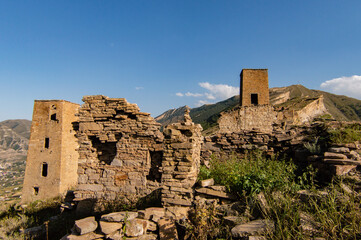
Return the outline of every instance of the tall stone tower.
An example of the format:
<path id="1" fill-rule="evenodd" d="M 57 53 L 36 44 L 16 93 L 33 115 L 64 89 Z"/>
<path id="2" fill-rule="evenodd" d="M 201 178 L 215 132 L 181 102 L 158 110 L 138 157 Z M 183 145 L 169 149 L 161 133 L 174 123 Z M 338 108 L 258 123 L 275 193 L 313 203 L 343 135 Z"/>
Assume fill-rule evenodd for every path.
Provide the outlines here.
<path id="1" fill-rule="evenodd" d="M 22 202 L 26 202 L 58 196 L 60 194 L 64 194 L 66 191 L 77 183 L 78 154 L 77 149 L 78 145 L 73 128 L 73 123 L 79 119 L 75 116 L 80 105 L 62 100 L 35 100 L 29 145 L 24 182 L 23 187 Z"/>
<path id="2" fill-rule="evenodd" d="M 240 76 L 240 106 L 264 105 L 269 104 L 269 98 L 268 75 L 268 69 L 242 69 Z"/>

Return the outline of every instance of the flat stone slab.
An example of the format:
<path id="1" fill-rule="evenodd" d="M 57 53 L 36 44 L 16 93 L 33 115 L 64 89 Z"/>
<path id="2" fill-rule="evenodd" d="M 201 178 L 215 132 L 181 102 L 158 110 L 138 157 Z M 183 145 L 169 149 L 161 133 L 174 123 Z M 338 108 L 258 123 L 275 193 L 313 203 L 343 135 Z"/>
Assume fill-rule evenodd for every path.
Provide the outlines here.
<path id="1" fill-rule="evenodd" d="M 236 225 L 235 227 L 231 229 L 232 237 L 238 238 L 253 235 L 259 235 L 264 234 L 268 232 L 270 232 L 274 230 L 274 222 L 270 220 L 262 219 L 261 220 L 257 220 L 249 222 L 245 224 Z"/>
<path id="2" fill-rule="evenodd" d="M 102 239 L 104 236 L 100 234 L 97 234 L 93 232 L 82 235 L 77 235 L 69 234 L 64 236 L 59 240 L 89 240 Z"/>
<path id="3" fill-rule="evenodd" d="M 341 165 L 354 165 L 358 166 L 361 165 L 361 161 L 358 161 L 346 159 L 324 159 L 323 161 L 326 163 L 330 164 Z"/>
<path id="4" fill-rule="evenodd" d="M 328 149 L 328 151 L 336 153 L 346 153 L 350 152 L 350 149 L 346 147 L 332 147 Z"/>
<path id="5" fill-rule="evenodd" d="M 103 221 L 99 221 L 100 228 L 103 233 L 107 235 L 112 233 L 122 228 L 123 227 L 123 223 L 117 222 L 111 222 Z"/>
<path id="6" fill-rule="evenodd" d="M 89 217 L 75 221 L 75 228 L 77 232 L 81 235 L 82 235 L 95 231 L 98 225 L 96 221 L 94 216 L 90 217 Z"/>
<path id="7" fill-rule="evenodd" d="M 125 212 L 115 212 L 104 215 L 102 215 L 100 220 L 102 221 L 113 222 L 123 222 L 126 220 L 131 220 L 137 217 L 138 216 L 138 212 L 129 212 L 123 211 Z"/>
<path id="8" fill-rule="evenodd" d="M 212 189 L 204 188 L 200 188 L 195 190 L 197 193 L 201 193 L 203 194 L 212 196 L 217 197 L 228 199 L 235 199 L 237 198 L 233 195 L 229 193 L 221 191 L 217 191 Z"/>
<path id="9" fill-rule="evenodd" d="M 144 210 L 138 211 L 138 218 L 149 220 L 154 218 L 154 220 L 159 220 L 162 216 L 163 218 L 165 214 L 165 210 L 164 208 L 156 207 L 150 207 L 152 208 L 147 208 Z"/>
<path id="10" fill-rule="evenodd" d="M 343 154 L 339 153 L 329 152 L 325 152 L 324 155 L 325 158 L 330 159 L 347 159 L 347 156 Z"/>
<path id="11" fill-rule="evenodd" d="M 208 179 L 200 181 L 200 184 L 202 187 L 206 187 L 214 185 L 214 179 L 212 178 L 210 179 Z"/>

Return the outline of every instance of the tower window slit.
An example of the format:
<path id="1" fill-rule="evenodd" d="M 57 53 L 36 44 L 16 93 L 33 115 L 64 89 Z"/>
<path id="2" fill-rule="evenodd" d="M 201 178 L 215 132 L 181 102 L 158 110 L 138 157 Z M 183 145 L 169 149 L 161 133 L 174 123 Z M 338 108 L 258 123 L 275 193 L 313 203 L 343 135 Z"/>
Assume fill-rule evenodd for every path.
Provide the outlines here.
<path id="1" fill-rule="evenodd" d="M 49 147 L 49 138 L 45 138 L 45 146 L 44 146 L 47 150 Z"/>
<path id="2" fill-rule="evenodd" d="M 47 163 L 43 163 L 42 166 L 42 175 L 43 177 L 47 177 L 48 173 L 48 164 Z"/>

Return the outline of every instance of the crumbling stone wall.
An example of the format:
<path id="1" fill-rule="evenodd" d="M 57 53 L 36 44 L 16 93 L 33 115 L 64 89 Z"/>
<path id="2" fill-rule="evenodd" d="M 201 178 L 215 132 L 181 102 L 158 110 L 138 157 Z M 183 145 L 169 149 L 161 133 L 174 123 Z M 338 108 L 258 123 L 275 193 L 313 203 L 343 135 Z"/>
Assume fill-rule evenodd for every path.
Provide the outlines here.
<path id="1" fill-rule="evenodd" d="M 84 103 L 79 110 L 79 128 L 77 136 L 79 141 L 78 180 L 78 186 L 75 195 L 77 199 L 90 198 L 94 198 L 106 200 L 116 199 L 116 197 L 133 195 L 142 196 L 148 194 L 159 187 L 161 179 L 159 168 L 161 163 L 163 146 L 163 135 L 159 130 L 160 126 L 149 114 L 140 112 L 137 105 L 128 103 L 124 98 L 110 98 L 100 95 L 95 96 L 85 96 L 83 99 Z"/>
<path id="2" fill-rule="evenodd" d="M 200 153 L 203 136 L 201 134 L 202 126 L 193 123 L 189 115 L 189 111 L 187 108 L 184 118 L 184 122 L 180 123 L 175 123 L 167 126 L 164 131 L 165 138 L 164 142 L 165 146 L 162 164 L 162 204 L 165 206 L 173 206 L 177 205 L 186 206 L 191 206 L 194 196 L 193 190 L 192 188 L 196 182 L 200 165 Z"/>
<path id="3" fill-rule="evenodd" d="M 225 112 L 221 113 L 221 115 L 218 121 L 219 127 L 219 132 L 224 133 L 241 132 L 245 130 L 248 131 L 255 130 L 264 132 L 269 133 L 273 131 L 273 126 L 272 126 L 276 119 L 276 114 L 274 111 L 272 106 L 268 105 L 259 105 L 257 106 L 239 107 L 230 111 Z"/>

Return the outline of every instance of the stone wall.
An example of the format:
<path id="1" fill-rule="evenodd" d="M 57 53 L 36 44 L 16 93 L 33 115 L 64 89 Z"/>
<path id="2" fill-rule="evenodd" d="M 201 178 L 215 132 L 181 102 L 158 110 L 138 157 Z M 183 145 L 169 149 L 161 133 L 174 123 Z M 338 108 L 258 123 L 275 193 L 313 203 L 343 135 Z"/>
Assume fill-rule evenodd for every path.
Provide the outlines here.
<path id="1" fill-rule="evenodd" d="M 139 196 L 143 196 L 158 188 L 161 180 L 161 175 L 159 169 L 161 163 L 163 147 L 163 135 L 159 130 L 160 126 L 149 114 L 140 112 L 137 105 L 128 103 L 124 98 L 110 98 L 100 95 L 95 96 L 85 96 L 83 99 L 84 103 L 79 110 L 79 130 L 77 136 L 79 141 L 78 180 L 78 186 L 75 195 L 77 199 L 92 198 L 107 200 L 114 199 L 118 197 L 135 195 Z"/>
<path id="2" fill-rule="evenodd" d="M 164 131 L 165 138 L 164 142 L 165 146 L 162 164 L 162 204 L 165 206 L 173 206 L 177 205 L 186 206 L 191 206 L 194 196 L 193 187 L 196 182 L 200 165 L 200 153 L 202 141 L 201 126 L 193 123 L 189 115 L 189 110 L 186 110 L 184 122 L 180 123 L 175 123 L 167 126 Z"/>
<path id="3" fill-rule="evenodd" d="M 239 107 L 233 110 L 221 113 L 221 115 L 218 121 L 219 127 L 219 132 L 224 133 L 241 132 L 244 130 L 248 131 L 252 130 L 256 130 L 264 132 L 272 132 L 274 126 L 272 126 L 276 119 L 276 114 L 274 111 L 272 106 L 268 105 L 259 105 L 257 106 Z"/>

